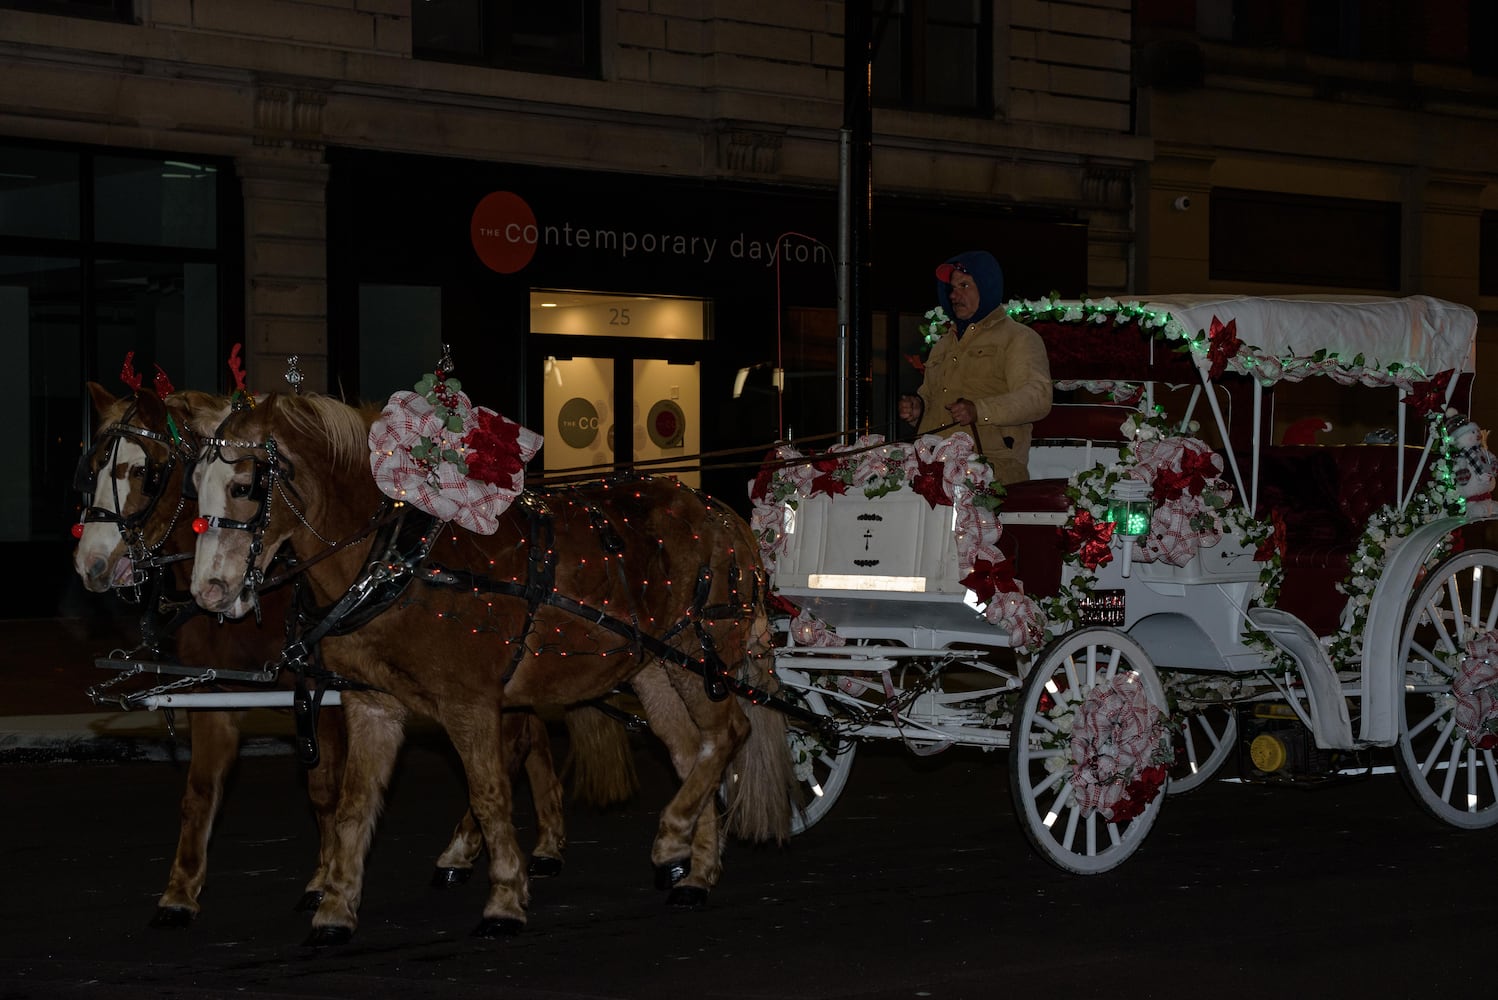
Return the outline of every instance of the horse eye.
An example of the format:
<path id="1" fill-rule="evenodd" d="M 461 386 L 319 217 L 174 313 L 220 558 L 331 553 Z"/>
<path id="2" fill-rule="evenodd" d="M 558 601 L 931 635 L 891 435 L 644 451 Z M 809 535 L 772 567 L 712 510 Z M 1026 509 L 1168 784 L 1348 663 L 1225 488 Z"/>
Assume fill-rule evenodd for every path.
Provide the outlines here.
<path id="1" fill-rule="evenodd" d="M 235 499 L 245 499 L 249 497 L 251 492 L 251 484 L 247 483 L 236 482 L 231 485 L 229 492 L 231 497 Z"/>
<path id="2" fill-rule="evenodd" d="M 133 479 L 141 479 L 145 478 L 145 470 L 143 466 L 136 466 L 130 468 L 129 476 Z"/>

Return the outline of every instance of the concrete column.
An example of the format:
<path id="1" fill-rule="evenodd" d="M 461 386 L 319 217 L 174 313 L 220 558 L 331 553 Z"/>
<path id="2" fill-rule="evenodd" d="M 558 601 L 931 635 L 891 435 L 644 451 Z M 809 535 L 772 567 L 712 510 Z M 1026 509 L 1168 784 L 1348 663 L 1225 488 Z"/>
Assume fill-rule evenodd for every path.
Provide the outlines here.
<path id="1" fill-rule="evenodd" d="M 304 391 L 327 392 L 328 380 L 326 201 L 328 170 L 318 150 L 259 150 L 267 155 L 241 157 L 236 163 L 243 187 L 245 243 L 246 364 L 250 388 L 260 391 L 289 391 L 285 378 L 288 356 L 298 356 Z"/>

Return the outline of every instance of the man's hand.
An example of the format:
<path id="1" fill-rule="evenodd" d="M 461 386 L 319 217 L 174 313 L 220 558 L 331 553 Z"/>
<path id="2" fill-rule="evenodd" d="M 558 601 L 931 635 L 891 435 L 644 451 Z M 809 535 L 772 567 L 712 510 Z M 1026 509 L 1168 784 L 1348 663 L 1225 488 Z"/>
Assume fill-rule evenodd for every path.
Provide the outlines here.
<path id="1" fill-rule="evenodd" d="M 956 401 L 947 405 L 946 409 L 956 423 L 966 426 L 974 424 L 977 418 L 976 406 L 970 401 L 964 398 L 960 398 Z"/>
<path id="2" fill-rule="evenodd" d="M 924 401 L 917 395 L 902 395 L 898 402 L 898 414 L 901 419 L 913 425 L 918 425 L 924 411 Z"/>

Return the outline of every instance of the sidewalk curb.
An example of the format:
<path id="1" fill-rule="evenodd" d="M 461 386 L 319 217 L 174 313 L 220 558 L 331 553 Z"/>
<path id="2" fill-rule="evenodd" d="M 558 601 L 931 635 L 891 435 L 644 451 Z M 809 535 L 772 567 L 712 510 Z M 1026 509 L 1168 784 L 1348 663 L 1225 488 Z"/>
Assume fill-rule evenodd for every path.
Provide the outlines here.
<path id="1" fill-rule="evenodd" d="M 115 711 L 80 714 L 0 717 L 0 765 L 15 764 L 156 761 L 185 761 L 191 758 L 189 724 L 183 712 L 176 713 L 176 734 L 174 738 L 163 713 Z M 258 709 L 247 712 L 241 723 L 241 756 L 272 756 L 293 753 L 293 727 L 289 711 Z"/>

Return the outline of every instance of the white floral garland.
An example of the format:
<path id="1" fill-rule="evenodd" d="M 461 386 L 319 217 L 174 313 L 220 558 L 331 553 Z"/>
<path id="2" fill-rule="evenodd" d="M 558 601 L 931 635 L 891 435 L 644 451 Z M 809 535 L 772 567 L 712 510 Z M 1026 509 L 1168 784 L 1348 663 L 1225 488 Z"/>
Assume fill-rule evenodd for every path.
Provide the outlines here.
<path id="1" fill-rule="evenodd" d="M 1430 420 L 1440 446 L 1431 450 L 1433 466 L 1427 485 L 1412 496 L 1402 511 L 1391 505 L 1384 505 L 1373 513 L 1349 561 L 1349 576 L 1337 584 L 1337 589 L 1348 597 L 1341 628 L 1330 644 L 1329 652 L 1335 661 L 1360 661 L 1363 652 L 1362 639 L 1373 594 L 1383 567 L 1396 549 L 1418 528 L 1437 519 L 1462 514 L 1467 503 L 1457 482 L 1450 449 L 1452 438 L 1450 428 L 1457 415 L 1452 409 L 1431 414 Z M 1428 564 L 1441 558 L 1447 549 L 1444 542 L 1430 556 Z"/>
<path id="2" fill-rule="evenodd" d="M 1227 370 L 1250 375 L 1266 386 L 1282 380 L 1296 382 L 1315 376 L 1325 376 L 1342 385 L 1395 386 L 1406 391 L 1431 377 L 1417 366 L 1397 362 L 1385 364 L 1360 354 L 1348 359 L 1328 350 L 1319 350 L 1308 356 L 1290 355 L 1276 356 L 1252 344 L 1238 344 L 1233 353 L 1225 358 Z M 1028 324 L 1038 322 L 1138 324 L 1140 328 L 1159 338 L 1205 357 L 1213 349 L 1207 331 L 1190 331 L 1170 312 L 1135 301 L 1120 302 L 1108 296 L 1100 300 L 1084 299 L 1079 302 L 1063 302 L 1056 299 L 1012 300 L 1004 306 L 1010 317 Z"/>

